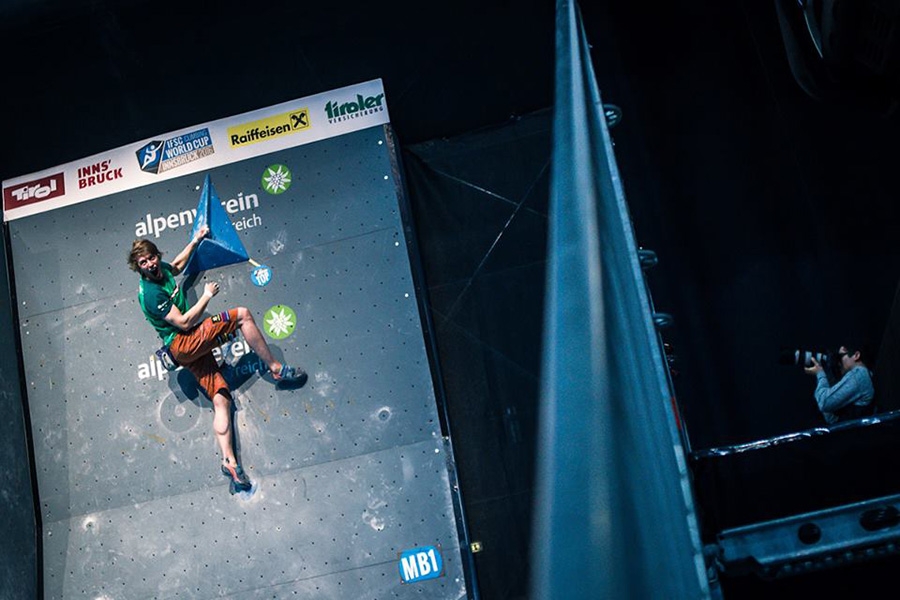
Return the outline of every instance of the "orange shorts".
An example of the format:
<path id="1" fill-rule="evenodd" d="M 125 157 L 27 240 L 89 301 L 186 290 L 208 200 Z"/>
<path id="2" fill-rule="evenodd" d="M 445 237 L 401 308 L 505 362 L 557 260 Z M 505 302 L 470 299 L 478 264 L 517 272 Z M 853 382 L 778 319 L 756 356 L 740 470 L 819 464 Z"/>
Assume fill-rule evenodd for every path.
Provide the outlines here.
<path id="1" fill-rule="evenodd" d="M 168 347 L 176 362 L 191 372 L 207 395 L 211 400 L 220 390 L 230 397 L 230 391 L 221 373 L 212 351 L 234 338 L 237 327 L 237 309 L 232 309 L 204 319 L 199 325 L 189 332 L 178 334 Z"/>

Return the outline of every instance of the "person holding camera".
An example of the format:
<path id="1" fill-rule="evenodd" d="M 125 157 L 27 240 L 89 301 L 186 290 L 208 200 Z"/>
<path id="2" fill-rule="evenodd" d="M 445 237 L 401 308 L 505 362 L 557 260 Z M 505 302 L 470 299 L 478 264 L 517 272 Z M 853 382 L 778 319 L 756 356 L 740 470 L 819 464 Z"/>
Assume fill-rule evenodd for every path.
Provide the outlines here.
<path id="1" fill-rule="evenodd" d="M 873 413 L 874 386 L 871 372 L 863 361 L 862 350 L 841 346 L 837 354 L 840 379 L 832 386 L 824 369 L 815 358 L 811 358 L 811 365 L 804 369 L 806 373 L 816 376 L 817 380 L 814 396 L 819 409 L 828 425 L 843 421 L 862 417 Z"/>

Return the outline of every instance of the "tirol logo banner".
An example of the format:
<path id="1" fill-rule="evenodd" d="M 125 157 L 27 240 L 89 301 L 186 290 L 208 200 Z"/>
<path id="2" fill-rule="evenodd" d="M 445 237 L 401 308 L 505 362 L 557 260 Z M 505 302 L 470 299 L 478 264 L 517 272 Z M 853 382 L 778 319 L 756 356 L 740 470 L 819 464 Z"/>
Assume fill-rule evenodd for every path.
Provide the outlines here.
<path id="1" fill-rule="evenodd" d="M 47 177 L 9 187 L 4 187 L 3 193 L 4 199 L 4 209 L 8 210 L 65 195 L 64 173 L 59 173 Z"/>

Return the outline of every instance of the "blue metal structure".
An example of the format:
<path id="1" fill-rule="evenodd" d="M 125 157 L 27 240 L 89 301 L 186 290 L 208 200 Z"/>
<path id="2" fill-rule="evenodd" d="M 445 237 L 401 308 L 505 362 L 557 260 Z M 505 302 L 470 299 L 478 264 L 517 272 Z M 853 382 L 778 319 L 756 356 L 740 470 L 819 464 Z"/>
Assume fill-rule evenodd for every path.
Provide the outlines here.
<path id="1" fill-rule="evenodd" d="M 671 403 L 672 391 L 626 203 L 578 9 L 572 0 L 557 2 L 557 49 L 553 155 L 542 390 L 534 522 L 532 597 L 544 600 L 594 598 L 710 598 L 682 439 Z"/>

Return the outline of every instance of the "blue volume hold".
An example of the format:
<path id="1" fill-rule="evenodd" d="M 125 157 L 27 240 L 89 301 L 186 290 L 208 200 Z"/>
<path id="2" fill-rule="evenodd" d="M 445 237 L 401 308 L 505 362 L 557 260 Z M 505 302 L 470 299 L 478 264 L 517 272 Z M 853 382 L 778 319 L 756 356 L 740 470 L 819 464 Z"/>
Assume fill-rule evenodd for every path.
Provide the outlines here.
<path id="1" fill-rule="evenodd" d="M 207 173 L 204 183 L 196 213 L 194 224 L 189 239 L 192 239 L 198 230 L 206 224 L 210 230 L 209 236 L 203 239 L 192 254 L 184 271 L 187 276 L 207 270 L 250 260 L 249 256 L 241 241 L 216 192 L 209 175 Z"/>

